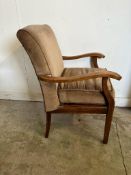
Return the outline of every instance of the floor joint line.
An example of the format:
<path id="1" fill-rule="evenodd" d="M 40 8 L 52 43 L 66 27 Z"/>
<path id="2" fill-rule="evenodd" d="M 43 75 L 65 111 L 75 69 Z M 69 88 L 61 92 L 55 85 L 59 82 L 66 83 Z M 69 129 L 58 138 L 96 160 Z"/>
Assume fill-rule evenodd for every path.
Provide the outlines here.
<path id="1" fill-rule="evenodd" d="M 125 161 L 122 149 L 122 145 L 120 139 L 120 137 L 118 131 L 117 118 L 115 121 L 116 127 L 116 131 L 119 144 L 120 148 L 120 150 L 122 158 L 123 165 L 125 170 L 125 174 L 128 175 L 127 168 L 126 169 Z"/>

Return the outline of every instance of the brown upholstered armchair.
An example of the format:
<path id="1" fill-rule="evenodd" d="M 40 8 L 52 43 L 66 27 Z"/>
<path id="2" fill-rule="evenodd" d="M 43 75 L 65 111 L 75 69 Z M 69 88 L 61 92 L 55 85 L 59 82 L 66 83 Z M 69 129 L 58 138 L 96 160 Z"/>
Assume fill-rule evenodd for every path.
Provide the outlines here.
<path id="1" fill-rule="evenodd" d="M 50 127 L 51 121 L 51 113 L 85 113 L 106 114 L 105 126 L 103 143 L 107 144 L 109 135 L 114 107 L 115 106 L 114 99 L 114 90 L 110 81 L 110 77 L 119 81 L 122 77 L 118 74 L 98 67 L 97 60 L 106 57 L 100 53 L 90 53 L 81 55 L 73 56 L 62 56 L 61 52 L 56 39 L 54 33 L 51 28 L 47 25 L 31 25 L 21 29 L 17 32 L 17 36 L 20 41 L 27 52 L 30 58 L 35 70 L 40 83 L 44 101 L 46 116 L 46 126 L 45 137 L 47 138 L 49 134 Z M 91 57 L 91 68 L 64 68 L 63 60 L 79 59 L 85 57 Z"/>

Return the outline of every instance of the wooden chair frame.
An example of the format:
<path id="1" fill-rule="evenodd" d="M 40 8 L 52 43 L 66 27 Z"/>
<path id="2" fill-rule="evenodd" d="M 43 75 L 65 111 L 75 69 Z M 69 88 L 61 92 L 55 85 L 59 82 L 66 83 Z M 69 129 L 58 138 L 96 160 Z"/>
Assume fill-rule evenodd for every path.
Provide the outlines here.
<path id="1" fill-rule="evenodd" d="M 54 113 L 85 113 L 92 114 L 90 113 L 99 114 L 106 114 L 105 124 L 104 133 L 103 143 L 106 144 L 108 143 L 109 134 L 111 126 L 112 118 L 115 104 L 114 99 L 111 94 L 108 88 L 107 83 L 109 78 L 114 78 L 112 79 L 120 80 L 121 78 L 122 77 L 118 74 L 117 73 L 105 70 L 101 70 L 97 69 L 99 70 L 95 72 L 91 72 L 87 74 L 74 76 L 70 77 L 53 77 L 49 75 L 38 75 L 38 79 L 42 81 L 44 81 L 52 83 L 59 83 L 70 82 L 86 80 L 96 78 L 102 78 L 102 92 L 104 96 L 106 103 L 105 105 L 93 105 L 73 104 L 62 104 L 55 110 L 50 112 L 46 112 L 46 126 L 45 137 L 48 138 L 50 129 L 51 121 L 51 114 Z M 89 53 L 87 54 L 80 55 L 74 56 L 63 56 L 63 59 L 66 60 L 70 60 L 82 58 L 86 57 L 90 57 L 91 59 L 91 63 L 92 67 L 97 68 L 99 68 L 97 62 L 97 58 L 102 58 L 106 57 L 102 54 L 100 53 Z"/>

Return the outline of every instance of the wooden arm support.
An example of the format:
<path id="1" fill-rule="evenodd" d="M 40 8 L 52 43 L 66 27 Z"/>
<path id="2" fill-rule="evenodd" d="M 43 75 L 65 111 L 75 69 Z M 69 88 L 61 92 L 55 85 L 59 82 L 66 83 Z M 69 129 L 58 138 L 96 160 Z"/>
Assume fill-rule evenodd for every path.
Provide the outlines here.
<path id="1" fill-rule="evenodd" d="M 99 70 L 98 71 L 92 72 L 82 75 L 73 76 L 69 77 L 53 77 L 49 75 L 38 75 L 38 79 L 42 81 L 56 83 L 70 82 L 79 81 L 86 80 L 94 78 L 98 78 L 100 77 L 105 78 L 103 77 L 112 78 L 118 80 L 122 79 L 120 78 L 122 77 L 118 74 L 114 72 L 110 71 L 102 70 L 103 71 Z"/>
<path id="2" fill-rule="evenodd" d="M 66 60 L 70 60 L 82 58 L 86 57 L 97 58 L 103 58 L 106 56 L 100 53 L 94 53 L 96 52 L 93 53 L 88 53 L 80 55 L 72 56 L 63 56 L 63 59 Z"/>
<path id="3" fill-rule="evenodd" d="M 104 58 L 105 56 L 105 55 L 101 53 L 96 53 L 98 52 L 94 53 L 96 52 L 92 53 L 88 53 L 80 55 L 72 56 L 63 56 L 63 59 L 66 60 L 71 60 L 83 58 L 88 57 L 92 58 L 91 59 L 91 66 L 95 68 L 98 68 L 97 59 L 97 58 L 101 59 L 99 58 Z"/>

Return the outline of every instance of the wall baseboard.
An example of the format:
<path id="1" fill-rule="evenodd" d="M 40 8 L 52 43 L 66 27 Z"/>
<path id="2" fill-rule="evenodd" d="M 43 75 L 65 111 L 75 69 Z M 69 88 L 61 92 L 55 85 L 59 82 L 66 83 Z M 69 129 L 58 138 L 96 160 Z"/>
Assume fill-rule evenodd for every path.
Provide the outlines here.
<path id="1" fill-rule="evenodd" d="M 119 107 L 131 107 L 131 96 L 130 98 L 126 97 L 116 97 L 115 100 L 115 105 Z"/>
<path id="2" fill-rule="evenodd" d="M 41 93 L 37 93 L 31 92 L 27 93 L 23 92 L 10 91 L 6 92 L 8 91 L 0 91 L 0 99 L 11 100 L 15 100 L 30 101 L 43 101 L 43 98 Z"/>
<path id="3" fill-rule="evenodd" d="M 38 92 L 38 93 L 31 92 L 27 93 L 23 92 L 10 91 L 6 92 L 8 91 L 0 91 L 0 99 L 11 100 L 16 100 L 31 101 L 43 101 L 42 94 Z M 131 96 L 130 98 L 124 97 L 117 97 L 116 96 L 115 101 L 116 106 L 121 107 L 131 107 Z"/>

